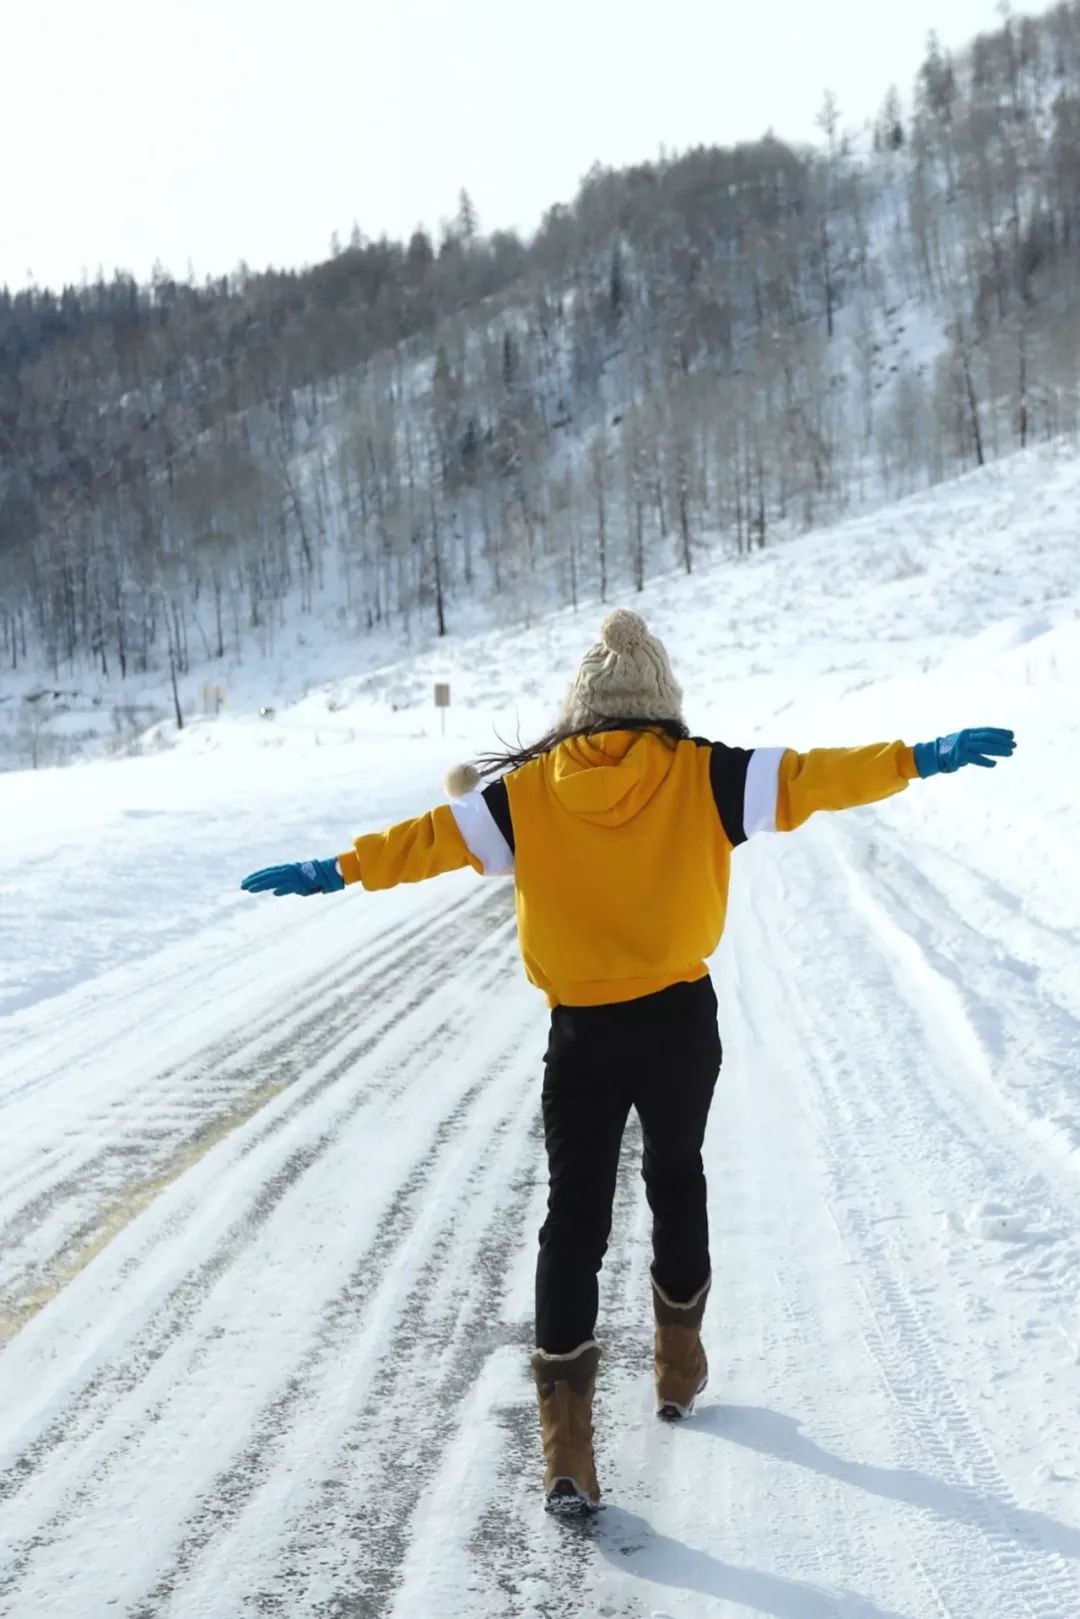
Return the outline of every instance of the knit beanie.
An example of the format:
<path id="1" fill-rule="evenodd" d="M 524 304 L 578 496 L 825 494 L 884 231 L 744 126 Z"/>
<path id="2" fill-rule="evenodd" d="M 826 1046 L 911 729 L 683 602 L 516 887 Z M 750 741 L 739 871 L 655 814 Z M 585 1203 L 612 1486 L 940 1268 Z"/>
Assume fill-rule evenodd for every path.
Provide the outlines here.
<path id="1" fill-rule="evenodd" d="M 564 703 L 561 721 L 565 727 L 583 730 L 601 722 L 624 719 L 682 721 L 682 689 L 675 680 L 663 642 L 649 634 L 645 622 L 634 612 L 620 608 L 611 613 L 602 626 L 600 641 L 585 654 Z"/>

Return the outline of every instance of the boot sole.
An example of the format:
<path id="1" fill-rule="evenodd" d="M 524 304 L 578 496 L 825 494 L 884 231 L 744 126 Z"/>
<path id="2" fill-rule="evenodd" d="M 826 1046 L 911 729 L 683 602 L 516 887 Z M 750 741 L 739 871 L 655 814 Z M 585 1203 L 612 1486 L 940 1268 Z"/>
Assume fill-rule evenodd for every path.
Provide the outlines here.
<path id="1" fill-rule="evenodd" d="M 670 1401 L 662 1402 L 657 1409 L 657 1418 L 669 1424 L 677 1423 L 691 1416 L 693 1413 L 697 1397 L 704 1391 L 708 1382 L 707 1377 L 700 1386 L 695 1396 L 688 1404 L 684 1405 Z"/>
<path id="2" fill-rule="evenodd" d="M 684 1420 L 692 1414 L 693 1408 L 692 1404 L 686 1407 L 677 1405 L 673 1403 L 666 1403 L 659 1408 L 657 1412 L 658 1419 L 668 1424 L 674 1424 Z"/>
<path id="3" fill-rule="evenodd" d="M 545 1509 L 548 1513 L 561 1518 L 578 1518 L 591 1516 L 600 1510 L 600 1503 L 593 1500 L 579 1489 L 575 1482 L 569 1479 L 559 1479 L 545 1497 Z"/>

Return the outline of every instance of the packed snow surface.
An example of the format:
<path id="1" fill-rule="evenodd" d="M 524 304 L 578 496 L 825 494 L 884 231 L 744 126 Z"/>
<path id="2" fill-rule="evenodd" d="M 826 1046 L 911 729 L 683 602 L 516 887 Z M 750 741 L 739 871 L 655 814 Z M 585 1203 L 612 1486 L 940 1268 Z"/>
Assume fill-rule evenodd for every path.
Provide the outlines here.
<path id="1" fill-rule="evenodd" d="M 932 736 L 970 723 L 1014 726 L 1021 749 L 995 772 L 970 770 L 738 852 L 728 933 L 714 963 L 726 1057 L 707 1144 L 715 1281 L 707 1324 L 713 1378 L 693 1420 L 673 1431 L 651 1417 L 648 1223 L 630 1128 L 603 1286 L 597 1459 L 608 1508 L 578 1532 L 539 1511 L 537 1426 L 527 1374 L 533 1252 L 546 1190 L 538 1103 L 546 1008 L 519 973 L 509 884 L 461 875 L 386 895 L 255 901 L 237 886 L 256 865 L 338 852 L 356 835 L 436 803 L 443 769 L 495 740 L 544 728 L 603 610 L 560 615 L 319 689 L 268 719 L 232 712 L 141 758 L 0 776 L 0 1614 L 17 1619 L 205 1619 L 605 1615 L 671 1619 L 1075 1619 L 1080 1609 L 1080 1005 L 1080 461 L 1052 446 L 857 522 L 687 579 L 673 574 L 633 601 L 669 644 L 693 730 L 739 744 L 825 745 Z M 430 701 L 436 679 L 453 687 L 446 738 Z"/>

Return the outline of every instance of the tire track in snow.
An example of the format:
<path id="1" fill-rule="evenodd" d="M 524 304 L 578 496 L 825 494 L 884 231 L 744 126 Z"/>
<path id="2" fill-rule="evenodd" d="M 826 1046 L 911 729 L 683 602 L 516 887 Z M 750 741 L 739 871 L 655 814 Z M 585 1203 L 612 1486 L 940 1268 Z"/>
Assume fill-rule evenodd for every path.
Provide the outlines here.
<path id="1" fill-rule="evenodd" d="M 75 1445 L 99 1429 L 183 1333 L 213 1288 L 252 1244 L 289 1190 L 327 1154 L 341 1130 L 375 1095 L 383 1110 L 391 1105 L 429 1070 L 433 1039 L 448 1039 L 456 1026 L 468 1022 L 469 1009 L 463 1006 L 449 1022 L 432 1027 L 425 1020 L 394 1062 L 391 1075 L 376 1072 L 347 1102 L 329 1128 L 291 1150 L 283 1162 L 258 1186 L 249 1205 L 211 1249 L 134 1330 L 122 1353 L 95 1370 L 75 1395 L 0 1476 L 0 1500 L 9 1500 L 25 1489 L 46 1466 L 56 1466 L 60 1447 Z M 336 1085 L 362 1057 L 378 1049 L 386 1028 L 351 1045 L 323 1075 L 278 1116 L 265 1120 L 241 1146 L 238 1162 L 256 1152 L 291 1123 L 301 1120 L 311 1102 Z M 481 953 L 473 958 L 478 988 L 489 975 L 494 982 L 516 968 L 507 947 L 512 929 L 507 923 L 492 942 L 490 923 L 495 914 L 506 909 L 506 894 L 495 894 L 476 915 L 476 940 L 458 938 L 458 948 L 481 950 L 487 941 L 495 962 L 486 967 Z M 460 971 L 460 962 L 437 967 L 439 941 L 429 942 L 431 973 L 406 1003 L 389 1007 L 393 1023 L 406 1026 L 422 1012 L 441 983 Z M 101 1481 L 93 1478 L 52 1518 L 47 1533 L 53 1533 L 93 1494 Z M 123 1277 L 126 1287 L 134 1285 L 155 1243 Z M 402 1242 L 409 1233 L 399 1226 L 394 1239 Z M 160 1415 L 160 1410 L 146 1413 L 143 1425 Z"/>
<path id="2" fill-rule="evenodd" d="M 812 1313 L 804 1302 L 802 1278 L 783 1262 L 775 1275 L 787 1329 L 777 1346 L 795 1382 L 800 1370 L 821 1356 L 821 1335 L 808 1330 L 807 1319 Z M 888 1589 L 892 1579 L 891 1561 L 893 1548 L 873 1545 L 864 1525 L 864 1514 L 847 1512 L 842 1517 L 845 1568 L 856 1567 L 865 1581 L 865 1569 L 874 1568 L 877 1588 Z M 817 1403 L 813 1412 L 814 1446 L 837 1458 L 858 1456 L 861 1444 L 844 1419 L 844 1403 L 826 1399 Z M 922 1560 L 910 1548 L 913 1568 L 923 1584 L 927 1602 L 938 1619 L 953 1619 L 957 1612 Z M 815 1548 L 814 1561 L 821 1579 L 826 1582 L 832 1573 L 826 1565 L 822 1547 Z M 837 1549 L 834 1541 L 829 1548 L 835 1561 Z M 798 1346 L 799 1355 L 793 1354 L 793 1346 Z"/>
<path id="3" fill-rule="evenodd" d="M 1062 1170 L 1076 1176 L 1080 1138 L 1075 1106 L 1075 1077 L 1080 1047 L 1080 1019 L 1059 992 L 1067 981 L 1075 992 L 1075 941 L 1059 934 L 1057 956 L 1048 956 L 1041 938 L 1034 962 L 1020 958 L 1010 946 L 1023 950 L 1025 937 L 1040 927 L 1008 910 L 991 880 L 980 885 L 973 867 L 967 870 L 967 890 L 979 925 L 895 844 L 874 845 L 861 858 L 874 860 L 875 893 L 854 866 L 837 856 L 859 905 L 914 990 L 929 983 L 939 1004 L 959 1029 L 958 1053 L 972 1085 L 978 1084 L 984 1101 L 1005 1114 L 1028 1135 L 1029 1152 L 1059 1180 Z M 996 933 L 985 914 L 988 893 L 999 912 L 1005 908 L 1011 925 L 1003 937 L 999 921 Z"/>
<path id="4" fill-rule="evenodd" d="M 61 1510 L 34 1530 L 14 1554 L 3 1589 L 7 1590 L 36 1578 L 58 1556 L 58 1538 L 67 1526 L 75 1526 L 78 1515 L 96 1510 L 112 1493 L 111 1482 L 126 1457 L 137 1451 L 143 1436 L 169 1424 L 169 1393 L 132 1416 L 125 1404 L 117 1414 L 127 1433 L 119 1447 L 112 1448 L 68 1495 Z M 269 1402 L 251 1439 L 234 1466 L 222 1472 L 204 1510 L 200 1508 L 183 1542 L 182 1565 L 173 1576 L 180 1579 L 186 1564 L 212 1538 L 226 1532 L 261 1481 L 263 1463 L 277 1435 L 288 1436 L 302 1416 L 306 1380 L 290 1372 L 280 1393 Z M 372 1272 L 395 1274 L 395 1256 L 407 1241 L 416 1216 L 401 1199 L 414 1199 L 423 1192 L 431 1162 L 452 1141 L 457 1114 L 441 1128 L 435 1147 L 394 1200 L 379 1227 L 382 1252 L 365 1267 Z M 194 1374 L 220 1332 L 212 1327 L 195 1345 L 173 1380 L 181 1382 Z M 341 1296 L 335 1338 L 348 1341 L 364 1298 Z M 334 1344 L 304 1367 L 310 1373 L 317 1363 L 332 1363 Z M 173 1606 L 160 1607 L 154 1600 L 147 1611 L 173 1613 Z M 56 1451 L 49 1459 L 53 1468 L 64 1465 Z M 144 1361 L 141 1368 L 144 1375 L 154 1369 Z M 162 1592 L 174 1582 L 165 1576 Z M 133 1389 L 139 1379 L 129 1379 L 126 1384 Z M 439 1032 L 450 1034 L 450 1025 Z"/>
<path id="5" fill-rule="evenodd" d="M 1080 1532 L 1021 1507 L 940 1362 L 918 1306 L 896 1270 L 876 1261 L 862 1281 L 874 1324 L 865 1338 L 886 1386 L 918 1444 L 921 1455 L 933 1464 L 945 1498 L 938 1510 L 964 1511 L 969 1522 L 977 1527 L 1001 1576 L 1001 1588 L 1012 1592 L 1030 1619 L 1063 1618 L 1080 1610 L 1080 1576 L 1074 1559 L 1080 1558 Z M 857 1216 L 847 1221 L 854 1236 L 873 1247 L 864 1222 Z"/>
<path id="6" fill-rule="evenodd" d="M 336 1514 L 345 1518 L 349 1565 L 364 1570 L 366 1616 L 382 1613 L 397 1581 L 409 1550 L 408 1519 L 420 1488 L 454 1429 L 457 1411 L 472 1386 L 482 1350 L 501 1340 L 499 1307 L 508 1254 L 521 1237 L 520 1213 L 530 1191 L 524 1182 L 485 1224 L 478 1245 L 462 1256 L 455 1235 L 463 1204 L 480 1195 L 486 1180 L 502 1181 L 503 1168 L 490 1149 L 503 1147 L 525 1108 L 533 1111 L 535 1084 L 531 1074 L 511 1092 L 489 1132 L 476 1140 L 470 1163 L 459 1145 L 475 1112 L 518 1055 L 512 1047 L 498 1068 L 475 1081 L 440 1126 L 434 1140 L 384 1213 L 362 1258 L 317 1325 L 313 1344 L 290 1376 L 286 1389 L 265 1407 L 239 1457 L 218 1477 L 185 1528 L 176 1555 L 129 1619 L 157 1619 L 179 1601 L 199 1558 L 229 1533 L 275 1469 L 291 1433 L 316 1395 L 319 1375 L 354 1344 L 365 1311 L 382 1288 L 400 1288 L 401 1251 L 409 1245 L 440 1165 L 450 1154 L 463 1182 L 456 1197 L 440 1205 L 437 1227 L 420 1268 L 396 1310 L 396 1321 L 376 1361 L 365 1405 L 325 1466 L 336 1475 L 304 1508 L 303 1520 L 314 1527 L 297 1530 L 277 1555 L 289 1570 L 307 1568 L 320 1550 L 325 1571 L 327 1522 Z M 456 1337 L 449 1368 L 444 1374 L 445 1350 L 424 1327 L 425 1301 L 444 1272 L 464 1269 L 466 1257 L 482 1285 L 470 1295 L 480 1320 L 466 1322 Z M 296 1578 L 284 1573 L 251 1594 L 251 1607 L 260 1614 L 290 1614 L 297 1603 Z M 356 1456 L 374 1451 L 382 1464 L 379 1490 L 370 1495 L 366 1483 L 352 1491 L 344 1476 Z M 417 1381 L 425 1366 L 432 1369 L 423 1399 L 432 1419 L 415 1431 L 401 1421 L 416 1401 Z M 348 1612 L 352 1594 L 345 1588 L 321 1608 L 328 1614 Z"/>
<path id="7" fill-rule="evenodd" d="M 473 911 L 482 901 L 470 895 L 420 923 L 410 917 L 389 930 L 387 935 L 354 952 L 338 969 L 322 970 L 300 979 L 290 991 L 290 1007 L 264 1016 L 253 1026 L 209 1044 L 182 1063 L 170 1065 L 141 1079 L 134 1105 L 139 1106 L 148 1082 L 169 1104 L 187 1100 L 190 1085 L 201 1086 L 209 1076 L 212 1094 L 219 1086 L 216 1076 L 243 1058 L 239 1076 L 246 1079 L 248 1069 L 288 1057 L 290 1046 L 319 1033 L 327 1005 L 343 1010 L 339 1024 L 346 1027 L 350 1015 L 355 1019 L 355 991 L 382 988 L 380 976 L 400 967 L 403 952 L 454 927 L 460 911 Z M 63 1183 L 45 1188 L 45 1200 L 54 1191 L 70 1192 L 78 1189 L 78 1178 L 107 1164 L 110 1152 L 122 1151 L 128 1143 L 121 1141 L 83 1162 Z M 0 1210 L 32 1182 L 55 1172 L 54 1164 L 43 1169 L 32 1167 L 25 1179 L 9 1178 L 0 1192 Z M 5 1246 L 18 1232 L 13 1226 L 26 1211 L 17 1211 L 0 1230 L 0 1246 Z M 285 1037 L 265 1052 L 259 1050 L 262 1042 L 281 1032 Z M 205 1104 L 202 1093 L 196 1093 L 194 1107 L 197 1112 Z M 427 955 L 422 944 L 411 955 Z M 295 1006 L 298 1001 L 305 1008 L 298 1017 Z"/>
<path id="8" fill-rule="evenodd" d="M 462 1412 L 490 1354 L 508 1342 L 524 1346 L 529 1326 L 507 1322 L 503 1305 L 510 1256 L 533 1237 L 524 1220 L 533 1192 L 533 1170 L 542 1144 L 536 1121 L 539 1101 L 535 1070 L 519 1061 L 520 1041 L 478 1088 L 485 1089 L 516 1067 L 522 1070 L 490 1138 L 455 1196 L 442 1202 L 436 1232 L 376 1358 L 364 1406 L 345 1433 L 330 1466 L 330 1476 L 304 1512 L 304 1525 L 293 1535 L 280 1560 L 290 1568 L 307 1567 L 322 1545 L 325 1565 L 326 1523 L 341 1522 L 348 1551 L 331 1580 L 334 1589 L 314 1610 L 321 1619 L 343 1619 L 355 1613 L 376 1619 L 388 1612 L 415 1547 L 414 1520 L 420 1498 L 458 1432 Z M 251 1605 L 258 1614 L 288 1615 L 296 1611 L 296 1582 L 280 1575 L 254 1592 Z M 448 1330 L 430 1319 L 427 1304 L 441 1284 L 456 1277 L 468 1286 Z M 488 1211 L 481 1225 L 462 1240 L 470 1203 L 486 1198 Z"/>
<path id="9" fill-rule="evenodd" d="M 365 977 L 361 965 L 352 964 L 328 983 L 318 976 L 300 989 L 305 1014 L 264 1050 L 261 1042 L 289 1028 L 289 1013 L 274 1016 L 249 1035 L 211 1046 L 190 1064 L 165 1070 L 153 1081 L 155 1092 L 181 1091 L 186 1118 L 162 1128 L 159 1115 L 145 1119 L 146 1097 L 136 1098 L 135 1140 L 119 1138 L 35 1195 L 0 1226 L 0 1252 L 5 1253 L 7 1274 L 0 1297 L 0 1345 L 11 1338 L 159 1195 L 195 1165 L 213 1146 L 244 1124 L 287 1089 L 303 1082 L 308 1059 L 326 1052 L 355 1033 L 357 996 L 384 1010 L 383 1020 L 369 1036 L 361 1055 L 373 1048 L 397 1016 L 393 999 L 460 925 L 461 901 L 428 926 L 404 929 L 389 962 L 375 955 L 379 968 Z M 54 1212 L 67 1199 L 87 1200 L 97 1199 L 51 1253 L 30 1255 L 17 1270 L 18 1251 L 42 1225 L 55 1225 Z M 183 1095 L 192 1081 L 225 1069 L 208 1094 Z M 454 975 L 449 965 L 427 983 L 427 993 Z M 109 1122 L 127 1136 L 131 1128 L 122 1111 Z"/>
<path id="10" fill-rule="evenodd" d="M 800 1419 L 781 1418 L 798 1431 L 812 1422 L 814 1448 L 838 1458 L 858 1455 L 863 1436 L 852 1433 L 845 1401 L 829 1388 L 807 1390 L 807 1369 L 821 1363 L 827 1321 L 837 1307 L 832 1278 L 824 1295 L 812 1265 L 800 1264 L 798 1256 L 817 1249 L 832 1233 L 831 1212 L 823 1201 L 817 1131 L 791 1094 L 769 1053 L 770 1021 L 763 1026 L 754 992 L 762 983 L 745 972 L 743 950 L 732 951 L 722 995 L 722 1015 L 730 1024 L 735 1052 L 729 1077 L 734 1085 L 735 1130 L 744 1145 L 743 1196 L 735 1205 L 754 1209 L 750 1227 L 765 1237 L 763 1248 L 774 1268 L 768 1298 L 758 1295 L 756 1313 L 768 1326 L 760 1357 L 767 1364 L 768 1382 L 786 1411 L 795 1389 L 812 1396 Z M 895 1590 L 895 1546 L 868 1526 L 866 1511 L 852 1508 L 840 1464 L 833 1475 L 823 1470 L 806 1499 L 800 1495 L 809 1482 L 805 1473 L 786 1486 L 794 1505 L 792 1517 L 805 1525 L 801 1532 L 788 1528 L 788 1539 L 797 1540 L 799 1573 L 812 1569 L 823 1588 L 837 1581 L 882 1594 Z M 734 1405 L 718 1425 L 738 1443 L 771 1452 L 793 1466 L 800 1441 L 789 1442 L 773 1411 L 748 1413 Z M 918 1569 L 927 1603 L 919 1612 L 954 1619 L 954 1612 L 924 1569 Z M 778 1152 L 790 1167 L 782 1189 L 762 1176 Z M 759 950 L 744 952 L 755 963 L 763 958 Z"/>
<path id="11" fill-rule="evenodd" d="M 943 1519 L 975 1529 L 998 1572 L 999 1594 L 992 1603 L 995 1614 L 1061 1619 L 1080 1610 L 1080 1531 L 1020 1506 L 983 1435 L 948 1374 L 927 1324 L 927 1312 L 903 1280 L 905 1261 L 897 1243 L 883 1238 L 873 1225 L 894 1217 L 894 1210 L 882 1202 L 882 1188 L 896 1187 L 898 1159 L 918 1186 L 918 1166 L 926 1162 L 928 1125 L 937 1118 L 952 1151 L 985 1156 L 985 1144 L 957 1137 L 954 1118 L 945 1116 L 925 1077 L 939 1072 L 940 1057 L 931 1049 L 871 1036 L 903 1019 L 907 1009 L 883 1008 L 888 989 L 879 989 L 870 973 L 852 978 L 842 957 L 824 951 L 816 959 L 813 1006 L 801 982 L 804 963 L 770 928 L 768 916 L 755 905 L 757 927 L 781 955 L 788 1019 L 799 1033 L 814 1104 L 819 1112 L 822 1156 L 832 1188 L 828 1207 L 845 1250 L 856 1258 L 866 1321 L 864 1340 L 898 1414 L 914 1442 L 920 1462 L 934 1470 L 918 1487 L 922 1497 L 911 1501 Z M 778 890 L 769 909 L 777 916 L 806 908 Z M 897 1048 L 909 1053 L 901 1096 L 892 1059 Z M 819 859 L 818 895 L 835 885 L 835 873 Z M 852 1028 L 863 1031 L 854 1060 L 849 1035 Z M 828 1013 L 842 1006 L 842 1027 Z M 997 1142 L 998 1151 L 1012 1151 L 1015 1143 Z"/>
<path id="12" fill-rule="evenodd" d="M 384 993 L 402 978 L 400 954 L 391 949 L 386 974 L 365 983 L 362 960 L 330 981 L 318 976 L 301 984 L 298 993 L 306 1012 L 295 1024 L 295 1035 L 262 1050 L 262 1042 L 289 1024 L 289 1012 L 273 1015 L 245 1036 L 212 1044 L 186 1063 L 163 1069 L 134 1095 L 108 1103 L 101 1118 L 115 1137 L 89 1158 L 80 1140 L 64 1156 L 64 1171 L 57 1179 L 57 1158 L 31 1171 L 30 1182 L 46 1182 L 0 1226 L 0 1251 L 9 1256 L 42 1225 L 51 1220 L 59 1204 L 100 1188 L 99 1204 L 122 1205 L 128 1195 L 137 1193 L 140 1182 L 163 1173 L 171 1158 L 181 1158 L 237 1115 L 237 1124 L 254 1094 L 264 1091 L 263 1102 L 304 1072 L 298 1058 L 341 1037 L 355 1022 L 355 1008 L 340 992 L 349 981 Z M 100 1212 L 94 1209 L 67 1237 L 65 1246 L 77 1248 L 92 1238 Z M 8 1184 L 0 1208 L 25 1192 L 26 1183 Z M 264 1077 L 269 1066 L 285 1076 L 269 1086 Z M 328 1022 L 325 1007 L 333 1006 L 340 1015 Z M 133 1176 L 127 1165 L 134 1158 L 142 1173 Z M 99 1118 L 91 1114 L 86 1126 L 96 1126 Z M 9 1299 L 14 1284 L 7 1282 L 4 1293 Z M 56 1257 L 48 1254 L 43 1262 L 56 1264 Z M 0 1341 L 5 1335 L 0 1317 Z"/>
<path id="13" fill-rule="evenodd" d="M 887 1118 L 853 1098 L 854 1088 L 835 1084 L 824 1060 L 815 1070 L 818 1094 L 824 1104 L 833 1198 L 829 1206 L 842 1241 L 859 1258 L 859 1285 L 870 1321 L 863 1336 L 888 1392 L 917 1446 L 921 1465 L 932 1467 L 926 1509 L 978 1529 L 999 1571 L 1003 1590 L 1010 1590 L 1022 1605 L 1013 1611 L 1038 1619 L 1080 1612 L 1080 1568 L 1066 1560 L 1059 1547 L 1067 1543 L 1071 1559 L 1080 1558 L 1080 1532 L 1021 1507 L 944 1367 L 926 1325 L 925 1312 L 903 1280 L 905 1262 L 896 1243 L 880 1236 L 864 1209 L 875 1208 L 873 1148 L 868 1155 L 864 1144 L 887 1139 Z"/>
<path id="14" fill-rule="evenodd" d="M 17 1206 L 0 1227 L 0 1253 L 7 1253 L 48 1219 L 62 1201 L 83 1195 L 88 1185 L 103 1182 L 111 1202 L 118 1188 L 136 1180 L 123 1170 L 128 1159 L 141 1157 L 149 1170 L 163 1164 L 172 1149 L 182 1152 L 216 1127 L 215 1110 L 226 1120 L 234 1108 L 241 1111 L 252 1091 L 264 1088 L 263 1074 L 268 1064 L 285 1070 L 290 1082 L 303 1071 L 296 1058 L 306 1050 L 321 1050 L 355 1026 L 357 991 L 382 998 L 408 976 L 408 970 L 427 955 L 426 947 L 441 931 L 452 931 L 461 910 L 470 913 L 492 897 L 471 895 L 420 921 L 408 917 L 381 938 L 349 955 L 346 964 L 305 977 L 290 994 L 290 1008 L 264 1016 L 252 1027 L 208 1045 L 189 1058 L 137 1080 L 128 1095 L 102 1102 L 103 1112 L 87 1116 L 83 1128 L 102 1126 L 118 1136 L 88 1158 L 82 1140 L 32 1166 L 27 1175 L 6 1177 L 0 1192 L 0 1211 L 14 1202 Z M 17 1201 L 31 1186 L 40 1187 L 21 1207 Z M 264 1050 L 261 1043 L 284 1031 L 284 1037 Z M 89 1237 L 89 1226 L 70 1238 L 71 1242 Z M 299 1018 L 294 1008 L 299 1000 L 305 1009 Z"/>
<path id="15" fill-rule="evenodd" d="M 475 908 L 480 901 L 476 893 L 468 893 L 431 913 L 405 916 L 349 951 L 348 961 L 340 970 L 320 971 L 297 980 L 293 992 L 317 994 L 331 982 L 338 989 L 347 983 L 352 973 L 442 924 L 457 912 Z M 90 1058 L 108 1056 L 116 1034 L 109 1019 L 103 1036 L 87 1041 L 84 1030 L 66 1031 L 56 1039 L 65 1056 L 52 1067 L 43 1070 L 41 1044 L 35 1040 L 29 1062 L 32 1070 L 28 1078 L 0 1092 L 0 1113 L 56 1082 L 69 1079 L 72 1057 L 82 1065 Z M 169 1007 L 180 1007 L 172 1021 L 186 1024 L 194 991 L 204 984 L 215 985 L 221 966 L 217 959 L 203 971 L 189 961 L 155 982 L 158 993 L 175 984 L 176 994 L 169 998 Z M 236 1036 L 227 1036 L 209 1045 L 201 1055 L 213 1060 L 228 1060 L 248 1044 L 244 1031 Z M 278 1015 L 264 1016 L 259 1027 L 263 1031 L 287 1025 L 292 1014 L 287 1010 Z M 162 1069 L 159 1077 L 164 1078 L 189 1069 L 189 1062 Z"/>

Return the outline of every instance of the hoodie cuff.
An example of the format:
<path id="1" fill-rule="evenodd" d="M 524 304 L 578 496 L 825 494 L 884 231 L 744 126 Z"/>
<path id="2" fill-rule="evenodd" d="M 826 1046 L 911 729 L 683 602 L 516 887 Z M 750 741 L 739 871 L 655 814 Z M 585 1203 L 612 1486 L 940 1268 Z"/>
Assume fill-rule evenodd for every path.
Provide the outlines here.
<path id="1" fill-rule="evenodd" d="M 910 780 L 917 779 L 920 775 L 913 747 L 904 743 L 897 754 L 897 761 L 900 774 L 905 779 Z"/>
<path id="2" fill-rule="evenodd" d="M 351 849 L 338 855 L 337 860 L 339 869 L 346 885 L 361 882 L 362 878 L 360 862 L 356 849 Z"/>

